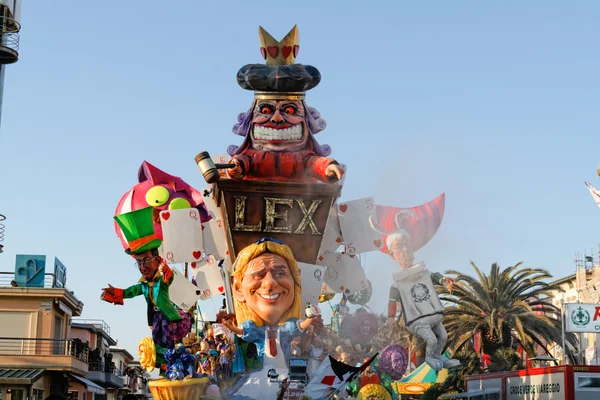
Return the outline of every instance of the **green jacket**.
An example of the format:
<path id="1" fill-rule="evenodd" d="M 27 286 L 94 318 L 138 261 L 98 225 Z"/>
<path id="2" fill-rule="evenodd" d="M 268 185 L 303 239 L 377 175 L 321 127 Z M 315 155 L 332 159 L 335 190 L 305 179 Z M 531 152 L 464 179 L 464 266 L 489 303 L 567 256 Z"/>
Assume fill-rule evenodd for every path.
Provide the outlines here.
<path id="1" fill-rule="evenodd" d="M 143 294 L 147 302 L 152 302 L 166 317 L 169 321 L 173 322 L 182 320 L 182 318 L 171 301 L 168 293 L 169 287 L 173 280 L 173 274 L 172 273 L 165 272 L 164 281 L 162 277 L 155 281 L 152 287 L 153 291 L 152 293 L 154 301 L 152 301 L 149 294 L 150 286 L 148 282 L 142 281 L 135 285 L 129 287 L 124 290 L 123 298 L 132 298 Z"/>

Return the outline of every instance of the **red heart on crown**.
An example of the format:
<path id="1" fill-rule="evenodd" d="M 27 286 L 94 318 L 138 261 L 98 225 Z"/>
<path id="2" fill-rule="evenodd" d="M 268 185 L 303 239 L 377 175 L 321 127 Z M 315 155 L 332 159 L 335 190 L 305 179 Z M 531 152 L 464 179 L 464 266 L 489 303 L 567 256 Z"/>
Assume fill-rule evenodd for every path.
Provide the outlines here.
<path id="1" fill-rule="evenodd" d="M 260 51 L 264 59 L 268 58 L 267 57 L 266 50 L 263 46 L 262 48 L 261 46 Z"/>
<path id="2" fill-rule="evenodd" d="M 219 292 L 223 292 L 224 291 L 224 287 L 223 286 L 219 286 L 221 287 L 218 287 Z"/>
<path id="3" fill-rule="evenodd" d="M 272 58 L 278 57 L 277 56 L 279 49 L 277 46 L 268 46 L 267 49 L 267 51 Z"/>
<path id="4" fill-rule="evenodd" d="M 170 214 L 169 212 L 165 212 L 162 214 L 162 218 L 165 220 L 168 220 L 170 218 Z"/>
<path id="5" fill-rule="evenodd" d="M 191 265 L 192 268 L 196 268 L 196 262 L 192 262 Z"/>
<path id="6" fill-rule="evenodd" d="M 199 251 L 193 251 L 193 253 L 192 254 L 195 259 L 199 259 L 201 256 L 201 252 Z"/>
<path id="7" fill-rule="evenodd" d="M 227 250 L 226 253 L 226 255 L 229 255 L 229 250 Z"/>
<path id="8" fill-rule="evenodd" d="M 292 51 L 292 47 L 290 46 L 284 46 L 282 49 L 282 54 L 284 58 L 288 58 Z"/>
<path id="9" fill-rule="evenodd" d="M 342 242 L 342 238 L 340 237 L 339 236 L 336 240 L 337 243 L 341 243 Z"/>
<path id="10" fill-rule="evenodd" d="M 319 261 L 322 261 L 324 259 L 323 256 L 319 256 Z"/>
<path id="11" fill-rule="evenodd" d="M 380 248 L 381 244 L 382 243 L 380 239 L 377 239 L 373 241 L 373 242 L 377 248 Z"/>
<path id="12" fill-rule="evenodd" d="M 299 45 L 294 45 L 293 49 L 294 57 L 297 57 L 297 55 L 299 51 Z"/>
<path id="13" fill-rule="evenodd" d="M 348 207 L 347 204 L 343 204 L 339 206 L 339 210 L 343 213 L 345 213 L 346 212 Z"/>

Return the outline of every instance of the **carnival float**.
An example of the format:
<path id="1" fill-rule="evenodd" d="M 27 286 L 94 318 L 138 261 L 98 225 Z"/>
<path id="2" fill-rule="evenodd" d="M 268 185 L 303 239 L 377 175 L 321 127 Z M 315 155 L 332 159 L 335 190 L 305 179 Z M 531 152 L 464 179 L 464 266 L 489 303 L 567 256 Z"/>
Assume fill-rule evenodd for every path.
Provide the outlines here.
<path id="1" fill-rule="evenodd" d="M 447 336 L 442 323 L 443 310 L 434 286 L 439 283 L 451 290 L 453 281 L 430 269 L 422 262 L 415 263 L 414 253 L 428 243 L 440 227 L 446 202 L 443 194 L 425 205 L 408 208 L 378 205 L 373 197 L 340 202 L 347 166 L 331 157 L 332 147 L 318 143 L 316 136 L 328 126 L 318 111 L 306 103 L 307 92 L 319 85 L 322 76 L 316 67 L 295 63 L 300 49 L 298 27 L 294 27 L 280 42 L 259 26 L 260 53 L 265 63 L 244 65 L 237 73 L 237 84 L 254 94 L 248 110 L 239 114 L 232 132 L 241 137 L 241 144 L 230 146 L 224 154 L 211 155 L 212 149 L 200 149 L 194 160 L 203 178 L 203 191 L 145 161 L 140 166 L 137 183 L 119 199 L 114 218 L 116 233 L 127 255 L 133 257 L 141 275 L 139 282 L 127 287 L 127 282 L 119 282 L 123 288 L 110 285 L 102 291 L 102 300 L 123 306 L 126 299 L 144 295 L 150 336 L 141 339 L 139 347 L 140 364 L 149 371 L 159 369 L 161 377 L 148 385 L 155 400 L 190 399 L 213 395 L 229 399 L 284 398 L 333 398 L 362 376 L 365 382 L 357 394 L 359 398 L 396 399 L 392 384 L 403 377 L 410 362 L 405 348 L 396 344 L 379 350 L 373 345 L 380 319 L 367 306 L 374 292 L 358 255 L 378 251 L 388 254 L 400 267 L 393 276 L 387 324 L 397 324 L 398 303 L 410 332 L 426 341 L 426 365 L 436 374 L 459 363 L 443 354 Z M 214 321 L 199 321 L 198 301 L 216 297 L 225 301 Z M 331 324 L 323 322 L 319 306 L 341 294 L 342 300 L 333 307 Z M 351 314 L 349 303 L 360 308 Z"/>

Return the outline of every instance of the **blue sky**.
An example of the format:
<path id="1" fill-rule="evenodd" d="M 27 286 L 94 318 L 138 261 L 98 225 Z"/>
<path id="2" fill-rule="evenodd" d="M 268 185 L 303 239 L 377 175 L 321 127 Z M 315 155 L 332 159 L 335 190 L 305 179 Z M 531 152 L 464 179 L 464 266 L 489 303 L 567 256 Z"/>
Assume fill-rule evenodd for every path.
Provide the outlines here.
<path id="1" fill-rule="evenodd" d="M 318 109 L 329 125 L 316 139 L 333 147 L 333 157 L 349 166 L 342 201 L 372 196 L 380 204 L 408 207 L 422 204 L 446 192 L 446 215 L 437 236 L 415 256 L 436 271 L 455 269 L 471 273 L 469 260 L 486 270 L 493 261 L 507 266 L 523 260 L 526 266 L 546 268 L 557 278 L 574 272 L 575 252 L 597 248 L 600 212 L 583 184 L 586 179 L 598 186 L 600 99 L 599 4 L 593 1 L 570 3 L 552 1 L 506 2 L 329 2 L 270 3 L 182 1 L 176 2 L 71 1 L 23 3 L 20 62 L 7 68 L 0 134 L 0 213 L 7 215 L 4 253 L 0 255 L 0 271 L 14 271 L 15 253 L 57 255 L 69 269 L 67 285 L 85 303 L 83 317 L 105 319 L 119 343 L 135 353 L 140 338 L 147 335 L 144 298 L 131 299 L 122 307 L 99 301 L 100 289 L 108 284 L 124 288 L 140 278 L 129 257 L 125 255 L 114 231 L 112 217 L 119 198 L 136 183 L 138 167 L 144 159 L 200 189 L 205 185 L 192 158 L 202 149 L 217 154 L 242 140 L 230 131 L 238 113 L 248 109 L 253 95 L 236 85 L 236 71 L 245 64 L 261 62 L 257 31 L 260 24 L 279 40 L 297 23 L 300 31 L 299 63 L 314 65 L 322 72 L 322 84 L 308 93 L 307 104 Z M 377 312 L 385 311 L 390 274 L 398 267 L 383 254 L 368 253 L 365 270 L 377 289 L 370 306 Z M 202 307 L 214 315 L 211 301 Z"/>

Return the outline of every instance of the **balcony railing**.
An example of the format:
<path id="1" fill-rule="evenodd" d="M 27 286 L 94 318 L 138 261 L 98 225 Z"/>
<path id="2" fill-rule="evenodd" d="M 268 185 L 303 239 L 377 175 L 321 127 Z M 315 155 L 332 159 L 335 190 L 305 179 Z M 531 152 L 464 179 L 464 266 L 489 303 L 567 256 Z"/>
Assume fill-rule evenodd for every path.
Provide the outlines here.
<path id="1" fill-rule="evenodd" d="M 71 324 L 90 325 L 96 327 L 96 328 L 101 330 L 106 333 L 107 336 L 110 336 L 110 327 L 104 320 L 98 319 L 90 319 L 72 318 L 71 323 Z"/>
<path id="2" fill-rule="evenodd" d="M 71 356 L 80 360 L 86 363 L 88 362 L 89 348 L 80 342 L 73 339 L 57 339 L 35 338 L 22 338 L 0 337 L 0 355 L 17 355 L 40 356 Z"/>
<path id="3" fill-rule="evenodd" d="M 115 367 L 109 366 L 107 369 L 104 362 L 100 360 L 95 360 L 97 361 L 92 361 L 88 363 L 89 367 L 89 371 L 96 371 L 105 372 L 111 374 L 112 374 L 117 377 L 122 378 L 124 377 L 123 371 Z"/>
<path id="4" fill-rule="evenodd" d="M 0 287 L 9 287 L 14 286 L 13 281 L 14 283 L 14 272 L 8 272 L 4 271 L 0 273 Z M 44 279 L 44 283 L 43 288 L 53 288 L 54 281 L 55 277 L 53 273 L 45 273 Z"/>

